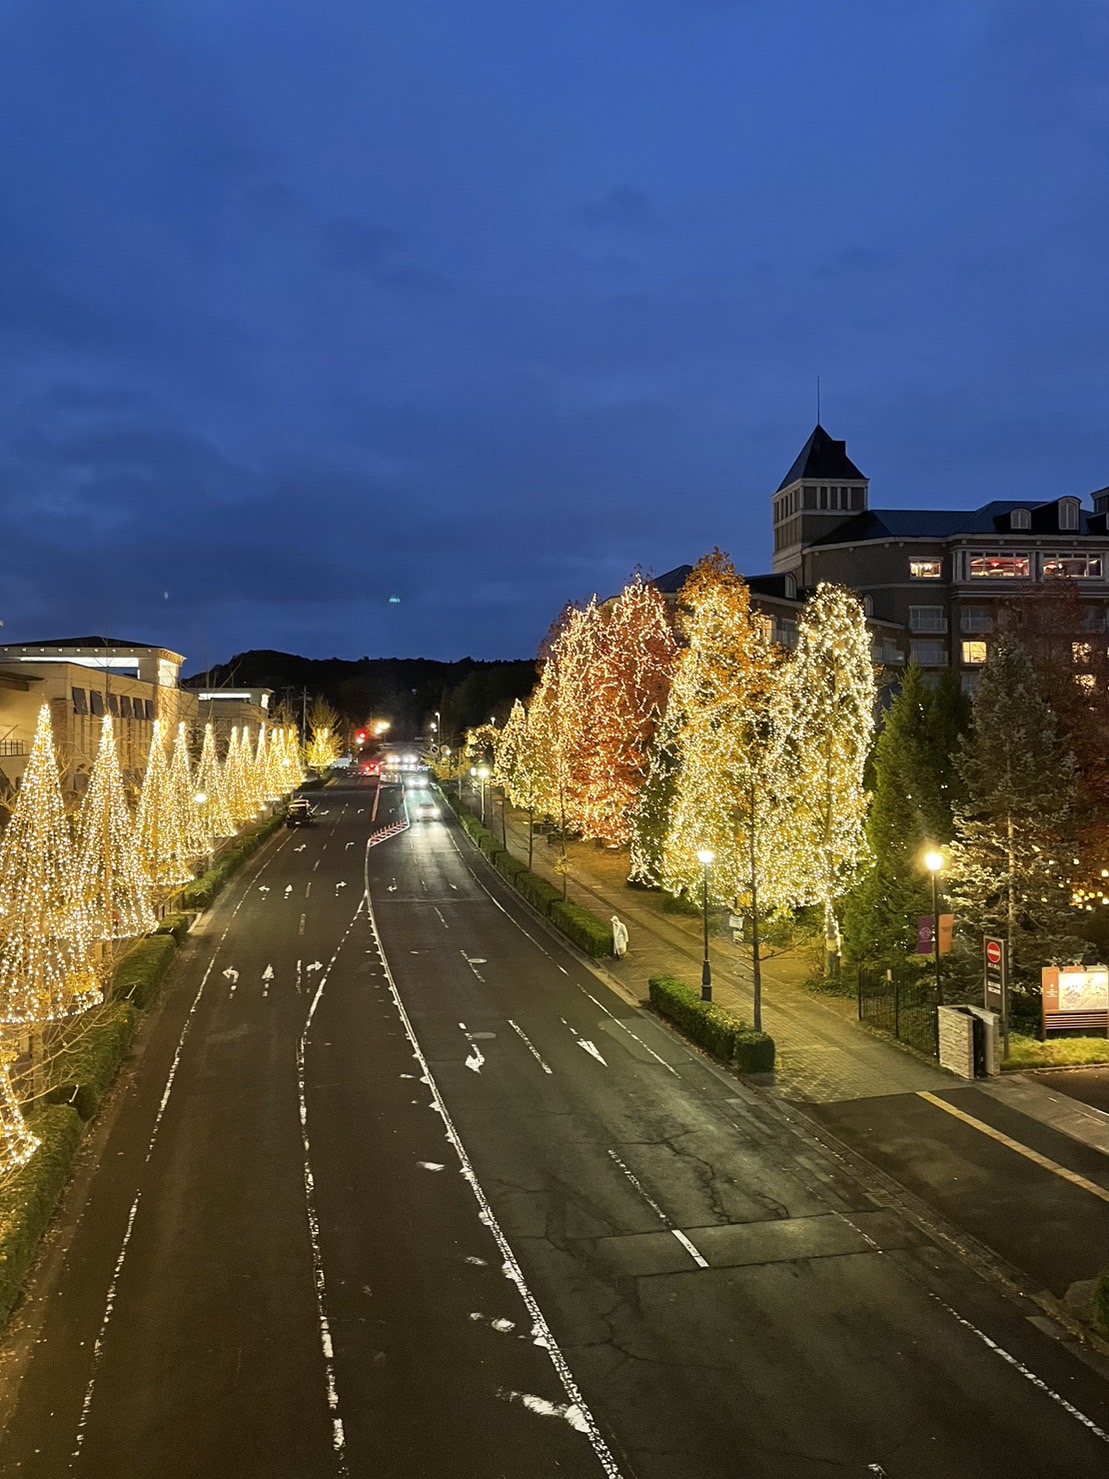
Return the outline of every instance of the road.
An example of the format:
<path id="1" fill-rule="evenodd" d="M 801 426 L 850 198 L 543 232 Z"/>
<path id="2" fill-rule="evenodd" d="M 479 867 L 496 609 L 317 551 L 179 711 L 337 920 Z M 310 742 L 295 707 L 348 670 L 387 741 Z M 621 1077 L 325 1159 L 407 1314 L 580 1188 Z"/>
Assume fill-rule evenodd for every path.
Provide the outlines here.
<path id="1" fill-rule="evenodd" d="M 531 1479 L 538 1475 L 640 1479 L 798 1479 L 831 1474 L 914 1479 L 1104 1475 L 1109 1458 L 1109 1386 L 1044 1328 L 1033 1305 L 1009 1298 L 911 1225 L 780 1107 L 722 1073 L 612 991 L 508 893 L 452 824 L 406 825 L 401 789 L 355 780 L 324 794 L 317 828 L 281 834 L 226 892 L 185 951 L 130 1081 L 98 1135 L 99 1163 L 71 1204 L 14 1332 L 0 1473 L 25 1479 L 234 1476 L 244 1479 Z"/>

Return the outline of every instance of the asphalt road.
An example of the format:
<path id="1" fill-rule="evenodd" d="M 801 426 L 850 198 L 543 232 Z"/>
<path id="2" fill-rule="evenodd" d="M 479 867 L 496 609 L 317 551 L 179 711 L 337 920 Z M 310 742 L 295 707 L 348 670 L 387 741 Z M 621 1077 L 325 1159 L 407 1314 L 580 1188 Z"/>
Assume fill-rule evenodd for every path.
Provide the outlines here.
<path id="1" fill-rule="evenodd" d="M 283 833 L 224 895 L 186 951 L 116 1112 L 99 1132 L 100 1163 L 68 1213 L 12 1336 L 27 1358 L 10 1362 L 0 1473 L 26 1479 L 239 1476 L 243 1479 L 528 1479 L 547 1475 L 674 1479 L 886 1474 L 891 1479 L 1105 1475 L 1109 1461 L 1109 1386 L 1033 1321 L 1034 1307 L 1008 1299 L 898 1217 L 781 1110 L 728 1078 L 606 987 L 507 892 L 453 825 L 405 826 L 399 790 L 357 781 L 324 794 L 317 828 Z"/>
<path id="2" fill-rule="evenodd" d="M 1086 1068 L 1079 1071 L 1071 1070 L 1037 1073 L 1036 1079 L 1050 1089 L 1060 1092 L 1109 1114 L 1109 1067 L 1101 1068 Z"/>

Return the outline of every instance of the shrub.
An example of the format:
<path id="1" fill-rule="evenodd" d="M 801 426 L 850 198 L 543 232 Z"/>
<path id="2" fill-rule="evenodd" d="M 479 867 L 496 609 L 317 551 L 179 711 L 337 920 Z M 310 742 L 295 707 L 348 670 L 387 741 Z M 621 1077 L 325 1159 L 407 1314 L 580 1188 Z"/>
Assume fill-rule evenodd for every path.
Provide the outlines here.
<path id="1" fill-rule="evenodd" d="M 180 944 L 184 942 L 192 922 L 192 915 L 187 913 L 177 913 L 166 916 L 160 923 L 155 932 L 158 935 L 171 935 Z"/>
<path id="2" fill-rule="evenodd" d="M 110 1086 L 131 1044 L 138 1013 L 129 1001 L 110 1000 L 83 1013 L 69 1027 L 67 1036 L 47 1064 L 48 1102 L 56 1104 L 71 1104 L 83 1120 L 91 1118 L 97 1111 L 104 1094 Z"/>
<path id="3" fill-rule="evenodd" d="M 1109 1268 L 1101 1273 L 1096 1282 L 1093 1300 L 1093 1312 L 1095 1321 L 1103 1334 L 1109 1337 Z"/>
<path id="4" fill-rule="evenodd" d="M 770 1072 L 775 1065 L 775 1043 L 767 1034 L 754 1032 L 742 1020 L 715 1003 L 704 1002 L 686 983 L 673 976 L 656 976 L 649 979 L 650 1002 L 660 1014 L 673 1022 L 683 1034 L 741 1072 Z"/>
<path id="5" fill-rule="evenodd" d="M 515 886 L 518 892 L 542 914 L 549 917 L 553 903 L 562 902 L 561 890 L 550 883 L 545 879 L 525 869 L 515 878 Z"/>
<path id="6" fill-rule="evenodd" d="M 75 1109 L 66 1105 L 47 1105 L 29 1114 L 26 1122 L 41 1144 L 26 1165 L 0 1183 L 0 1322 L 6 1319 L 15 1304 L 60 1196 L 68 1181 L 74 1156 L 81 1137 L 81 1121 Z"/>
<path id="7" fill-rule="evenodd" d="M 612 928 L 590 911 L 574 903 L 557 898 L 550 906 L 550 917 L 556 928 L 587 954 L 595 957 L 611 955 L 613 950 Z"/>
<path id="8" fill-rule="evenodd" d="M 481 852 L 495 864 L 498 857 L 506 851 L 503 845 L 492 833 L 485 832 L 477 840 Z"/>
<path id="9" fill-rule="evenodd" d="M 154 998 L 176 952 L 176 941 L 169 935 L 155 935 L 140 941 L 124 958 L 113 975 L 111 995 L 114 999 L 131 1001 L 139 1011 L 146 1008 Z"/>
<path id="10" fill-rule="evenodd" d="M 515 885 L 520 876 L 528 871 L 525 864 L 507 852 L 502 852 L 493 859 L 494 865 L 499 873 L 509 882 Z"/>

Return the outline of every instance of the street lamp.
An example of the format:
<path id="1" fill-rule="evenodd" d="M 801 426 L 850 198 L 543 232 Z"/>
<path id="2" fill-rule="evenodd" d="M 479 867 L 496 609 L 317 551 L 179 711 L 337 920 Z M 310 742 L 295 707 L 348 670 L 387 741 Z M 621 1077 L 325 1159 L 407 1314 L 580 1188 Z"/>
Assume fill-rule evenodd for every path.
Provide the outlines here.
<path id="1" fill-rule="evenodd" d="M 939 897 L 938 880 L 945 861 L 943 855 L 937 851 L 931 850 L 924 855 L 924 864 L 931 875 L 932 887 L 932 913 L 933 917 L 932 936 L 937 1003 L 942 1005 L 943 1000 L 941 973 L 939 920 Z"/>
<path id="2" fill-rule="evenodd" d="M 711 865 L 714 859 L 714 851 L 707 849 L 701 849 L 696 854 L 703 867 L 703 912 L 704 954 L 702 972 L 702 1001 L 712 1002 L 711 968 L 709 954 L 708 885 Z"/>
<path id="3" fill-rule="evenodd" d="M 477 774 L 481 782 L 481 821 L 483 826 L 485 825 L 486 815 L 486 782 L 490 775 L 490 769 L 486 766 L 482 766 L 478 769 Z"/>

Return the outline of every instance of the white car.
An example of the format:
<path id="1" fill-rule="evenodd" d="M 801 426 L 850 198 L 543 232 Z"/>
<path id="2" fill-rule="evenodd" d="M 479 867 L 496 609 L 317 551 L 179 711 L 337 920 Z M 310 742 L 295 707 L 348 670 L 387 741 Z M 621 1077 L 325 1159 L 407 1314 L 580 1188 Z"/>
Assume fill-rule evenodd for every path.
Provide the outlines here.
<path id="1" fill-rule="evenodd" d="M 416 803 L 413 810 L 414 819 L 418 821 L 425 820 L 437 820 L 440 816 L 440 808 L 436 802 L 426 797 Z"/>

